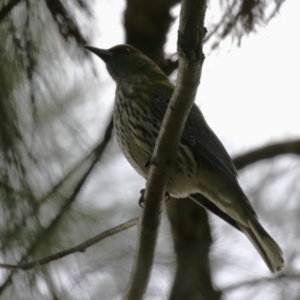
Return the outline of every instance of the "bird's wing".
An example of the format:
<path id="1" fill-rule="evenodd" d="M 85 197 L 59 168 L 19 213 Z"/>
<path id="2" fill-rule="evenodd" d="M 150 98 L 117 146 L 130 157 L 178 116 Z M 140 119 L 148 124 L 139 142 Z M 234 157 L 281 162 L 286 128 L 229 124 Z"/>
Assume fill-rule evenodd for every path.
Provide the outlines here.
<path id="1" fill-rule="evenodd" d="M 182 134 L 181 141 L 190 147 L 196 158 L 200 161 L 205 164 L 207 168 L 217 173 L 222 178 L 227 181 L 241 199 L 252 214 L 256 215 L 249 201 L 239 185 L 237 178 L 237 171 L 229 155 L 219 139 L 210 128 L 206 122 L 199 108 L 194 104 L 189 114 Z M 164 116 L 169 101 L 166 97 L 155 95 L 153 103 L 154 109 L 157 114 Z"/>
<path id="2" fill-rule="evenodd" d="M 239 225 L 236 220 L 235 220 L 229 215 L 223 211 L 216 205 L 211 201 L 209 200 L 203 195 L 199 193 L 197 194 L 195 194 L 189 195 L 189 198 L 206 209 L 225 221 L 226 222 L 230 225 L 237 229 L 237 230 L 241 231 Z"/>

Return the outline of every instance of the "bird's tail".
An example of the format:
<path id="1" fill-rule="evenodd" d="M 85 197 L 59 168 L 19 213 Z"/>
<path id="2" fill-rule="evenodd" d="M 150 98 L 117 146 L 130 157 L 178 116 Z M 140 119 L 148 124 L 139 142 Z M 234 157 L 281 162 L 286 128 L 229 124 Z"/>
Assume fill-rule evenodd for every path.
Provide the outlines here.
<path id="1" fill-rule="evenodd" d="M 248 226 L 243 225 L 224 212 L 212 202 L 203 196 L 199 194 L 194 194 L 189 196 L 192 200 L 209 210 L 224 220 L 237 229 L 240 229 L 248 238 L 257 250 L 268 267 L 272 273 L 279 271 L 283 268 L 284 264 L 283 255 L 281 248 L 265 230 L 261 225 L 254 215 L 248 215 Z"/>
<path id="2" fill-rule="evenodd" d="M 248 238 L 257 250 L 268 267 L 272 273 L 279 271 L 284 267 L 284 262 L 282 250 L 272 237 L 271 237 L 261 225 L 257 219 L 253 216 L 251 216 L 248 222 L 250 227 L 247 227 L 239 223 L 239 226 L 241 230 Z"/>

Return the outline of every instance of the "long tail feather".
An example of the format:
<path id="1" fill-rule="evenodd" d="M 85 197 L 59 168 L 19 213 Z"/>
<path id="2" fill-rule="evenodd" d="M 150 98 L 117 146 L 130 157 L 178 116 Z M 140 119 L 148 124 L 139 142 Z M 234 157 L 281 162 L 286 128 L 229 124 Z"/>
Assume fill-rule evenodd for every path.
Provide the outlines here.
<path id="1" fill-rule="evenodd" d="M 272 237 L 268 234 L 255 217 L 252 217 L 249 221 L 249 227 L 239 224 L 241 229 L 251 242 L 257 250 L 268 267 L 272 273 L 279 271 L 284 267 L 284 262 L 282 250 Z"/>

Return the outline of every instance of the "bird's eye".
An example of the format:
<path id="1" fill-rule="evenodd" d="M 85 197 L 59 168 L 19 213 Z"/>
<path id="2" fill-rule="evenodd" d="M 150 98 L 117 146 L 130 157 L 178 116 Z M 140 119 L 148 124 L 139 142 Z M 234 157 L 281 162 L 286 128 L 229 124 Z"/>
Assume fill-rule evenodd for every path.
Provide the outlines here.
<path id="1" fill-rule="evenodd" d="M 131 49 L 127 47 L 122 50 L 123 54 L 130 54 L 131 53 Z"/>

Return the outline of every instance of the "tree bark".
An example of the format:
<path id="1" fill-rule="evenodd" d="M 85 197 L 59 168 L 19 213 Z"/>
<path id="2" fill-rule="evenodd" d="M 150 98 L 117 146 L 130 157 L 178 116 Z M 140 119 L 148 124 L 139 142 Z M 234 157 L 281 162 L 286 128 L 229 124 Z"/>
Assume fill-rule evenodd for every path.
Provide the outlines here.
<path id="1" fill-rule="evenodd" d="M 215 290 L 211 278 L 211 272 L 209 258 L 210 247 L 212 243 L 212 239 L 208 220 L 208 216 L 205 210 L 195 203 L 186 199 L 173 199 L 166 204 L 168 216 L 172 227 L 172 234 L 174 243 L 174 247 L 177 259 L 177 265 L 175 277 L 170 297 L 170 300 L 179 300 L 183 299 L 196 300 L 215 300 L 220 299 L 221 293 Z"/>

